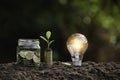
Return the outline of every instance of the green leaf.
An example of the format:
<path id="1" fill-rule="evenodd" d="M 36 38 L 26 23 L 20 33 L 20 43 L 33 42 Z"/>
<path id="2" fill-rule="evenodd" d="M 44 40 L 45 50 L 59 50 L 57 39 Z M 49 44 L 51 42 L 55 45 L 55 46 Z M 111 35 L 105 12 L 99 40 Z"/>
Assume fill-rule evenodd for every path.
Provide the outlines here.
<path id="1" fill-rule="evenodd" d="M 46 34 L 47 40 L 48 38 L 48 41 L 51 36 L 51 32 L 49 31 L 47 31 Z"/>
<path id="2" fill-rule="evenodd" d="M 39 37 L 48 43 L 48 41 L 45 37 L 41 36 Z"/>
<path id="3" fill-rule="evenodd" d="M 48 45 L 50 46 L 54 41 L 55 40 L 53 40 L 49 42 Z"/>

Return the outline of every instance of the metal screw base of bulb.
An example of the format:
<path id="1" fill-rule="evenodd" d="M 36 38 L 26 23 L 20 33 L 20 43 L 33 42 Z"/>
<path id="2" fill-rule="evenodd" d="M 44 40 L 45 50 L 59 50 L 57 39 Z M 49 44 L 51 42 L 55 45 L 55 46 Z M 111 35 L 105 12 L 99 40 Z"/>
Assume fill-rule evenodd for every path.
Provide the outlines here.
<path id="1" fill-rule="evenodd" d="M 77 66 L 81 66 L 82 64 L 82 60 L 78 60 L 80 61 L 73 61 L 73 65 Z"/>
<path id="2" fill-rule="evenodd" d="M 72 57 L 72 61 L 74 66 L 81 66 L 82 64 L 83 55 L 75 55 L 73 56 Z"/>

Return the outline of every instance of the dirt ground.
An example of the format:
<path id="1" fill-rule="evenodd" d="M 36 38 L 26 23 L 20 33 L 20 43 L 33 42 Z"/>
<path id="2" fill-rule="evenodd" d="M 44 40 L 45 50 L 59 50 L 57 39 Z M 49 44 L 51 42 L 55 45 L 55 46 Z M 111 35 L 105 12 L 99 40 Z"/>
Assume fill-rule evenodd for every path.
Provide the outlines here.
<path id="1" fill-rule="evenodd" d="M 43 65 L 42 63 L 41 66 L 37 67 L 26 67 L 18 65 L 17 65 L 14 63 L 0 64 L 0 80 L 120 80 L 120 63 L 118 62 L 101 63 L 97 63 L 99 64 L 93 62 L 87 61 L 89 62 L 84 62 L 82 66 L 81 67 L 77 67 L 70 65 L 63 64 L 62 62 L 55 62 L 53 66 L 49 67 L 45 67 L 44 63 Z"/>

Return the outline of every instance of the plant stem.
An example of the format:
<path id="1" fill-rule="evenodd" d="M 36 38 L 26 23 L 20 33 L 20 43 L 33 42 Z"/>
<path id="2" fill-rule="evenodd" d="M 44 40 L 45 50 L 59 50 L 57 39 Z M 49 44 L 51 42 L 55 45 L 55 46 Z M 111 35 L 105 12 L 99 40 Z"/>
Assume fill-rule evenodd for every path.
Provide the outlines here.
<path id="1" fill-rule="evenodd" d="M 48 49 L 50 47 L 49 43 L 48 45 Z"/>
<path id="2" fill-rule="evenodd" d="M 50 47 L 49 42 L 49 38 L 48 41 L 48 49 Z"/>

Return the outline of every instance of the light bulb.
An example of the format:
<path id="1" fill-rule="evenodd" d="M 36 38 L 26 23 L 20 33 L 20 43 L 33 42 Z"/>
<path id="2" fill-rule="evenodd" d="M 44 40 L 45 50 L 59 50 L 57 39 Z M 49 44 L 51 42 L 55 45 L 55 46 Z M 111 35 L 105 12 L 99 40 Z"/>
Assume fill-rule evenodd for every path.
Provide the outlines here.
<path id="1" fill-rule="evenodd" d="M 78 33 L 76 33 L 72 35 L 68 38 L 67 43 L 67 47 L 69 52 L 70 52 L 73 64 L 73 65 L 77 66 L 81 66 L 82 62 L 83 56 L 88 46 L 88 42 L 86 37 L 82 34 Z"/>

